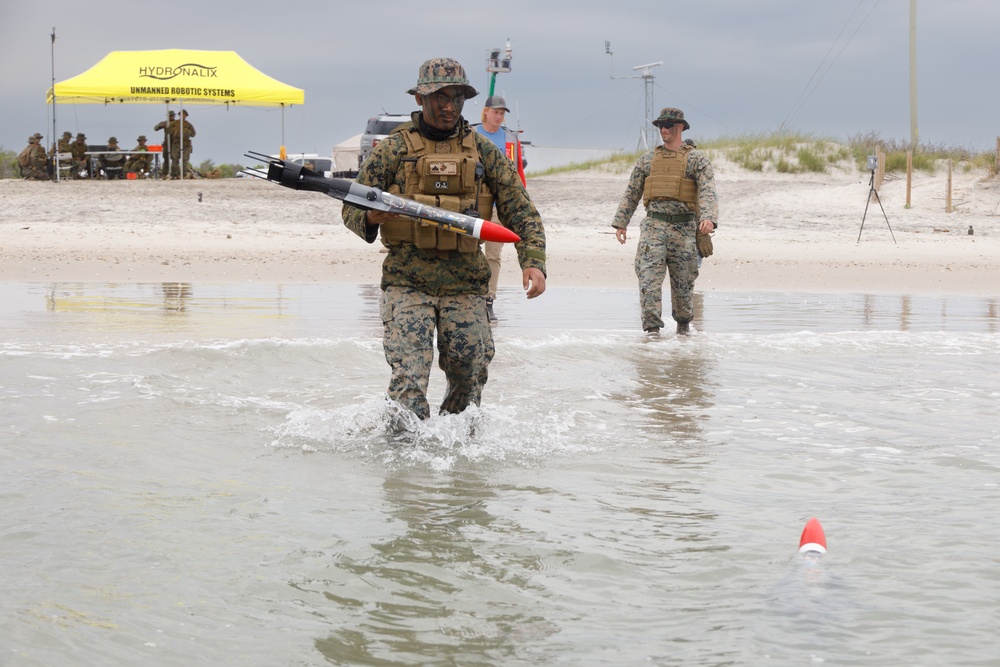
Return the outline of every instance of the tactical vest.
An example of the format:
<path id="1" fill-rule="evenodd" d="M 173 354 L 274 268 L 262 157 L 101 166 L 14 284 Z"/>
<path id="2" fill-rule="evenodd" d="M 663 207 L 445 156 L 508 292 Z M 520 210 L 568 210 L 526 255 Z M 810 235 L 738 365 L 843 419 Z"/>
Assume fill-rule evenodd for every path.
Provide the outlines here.
<path id="1" fill-rule="evenodd" d="M 395 183 L 388 188 L 388 192 L 406 197 L 421 203 L 464 214 L 476 201 L 477 190 L 475 178 L 476 166 L 479 159 L 474 132 L 467 132 L 461 137 L 452 137 L 444 141 L 432 141 L 409 129 L 399 131 L 407 146 L 407 157 L 403 159 L 404 187 L 402 191 Z M 386 245 L 397 245 L 404 242 L 413 243 L 417 248 L 470 253 L 479 251 L 479 240 L 474 237 L 444 230 L 420 220 L 404 216 L 394 216 L 380 226 L 381 238 Z M 478 211 L 489 215 L 493 205 L 493 199 L 487 188 L 482 186 L 478 200 Z"/>
<path id="2" fill-rule="evenodd" d="M 650 169 L 650 175 L 646 178 L 643 193 L 643 200 L 644 206 L 648 207 L 650 200 L 675 200 L 687 204 L 696 212 L 698 211 L 698 193 L 697 182 L 693 179 L 685 177 L 688 159 L 691 146 L 684 144 L 676 151 L 659 148 L 654 152 Z"/>

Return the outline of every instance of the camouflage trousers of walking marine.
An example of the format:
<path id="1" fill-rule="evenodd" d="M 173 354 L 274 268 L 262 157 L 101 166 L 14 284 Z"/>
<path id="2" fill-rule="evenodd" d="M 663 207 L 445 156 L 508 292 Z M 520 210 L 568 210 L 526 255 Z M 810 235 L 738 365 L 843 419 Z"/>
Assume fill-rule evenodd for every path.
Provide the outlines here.
<path id="1" fill-rule="evenodd" d="M 694 221 L 670 223 L 648 218 L 642 220 L 639 240 L 634 264 L 639 283 L 642 326 L 644 330 L 663 328 L 662 311 L 662 289 L 665 278 L 669 273 L 672 317 L 677 322 L 689 322 L 694 318 L 693 293 L 695 281 L 699 273 Z"/>
<path id="2" fill-rule="evenodd" d="M 480 404 L 482 390 L 488 379 L 488 366 L 494 355 L 494 344 L 483 295 L 432 296 L 411 288 L 388 286 L 381 295 L 380 312 L 384 327 L 384 353 L 392 372 L 387 396 L 423 419 L 429 418 L 431 414 L 426 394 L 433 360 L 435 332 L 437 332 L 438 365 L 444 371 L 447 381 L 446 393 L 439 414 L 460 413 L 471 404 Z"/>

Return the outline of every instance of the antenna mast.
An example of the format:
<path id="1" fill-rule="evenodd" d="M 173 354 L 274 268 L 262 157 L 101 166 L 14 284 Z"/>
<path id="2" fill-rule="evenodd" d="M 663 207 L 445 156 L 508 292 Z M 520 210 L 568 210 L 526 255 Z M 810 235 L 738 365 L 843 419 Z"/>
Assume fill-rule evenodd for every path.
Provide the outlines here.
<path id="1" fill-rule="evenodd" d="M 636 78 L 641 78 L 644 82 L 645 108 L 645 124 L 640 130 L 640 135 L 637 147 L 647 151 L 657 144 L 657 131 L 651 121 L 655 118 L 653 88 L 655 76 L 652 72 L 652 68 L 662 65 L 664 61 L 660 61 L 632 67 L 633 71 L 639 72 L 638 74 L 626 76 L 614 76 L 613 71 L 613 53 L 610 46 L 610 41 L 605 40 L 605 47 L 606 53 L 611 60 L 612 68 L 611 79 Z"/>

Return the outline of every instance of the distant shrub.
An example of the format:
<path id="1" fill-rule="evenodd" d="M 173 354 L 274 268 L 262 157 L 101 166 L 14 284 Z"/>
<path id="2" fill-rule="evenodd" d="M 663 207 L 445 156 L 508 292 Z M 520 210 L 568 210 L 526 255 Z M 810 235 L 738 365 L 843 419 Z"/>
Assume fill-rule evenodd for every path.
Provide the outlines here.
<path id="1" fill-rule="evenodd" d="M 0 179 L 20 178 L 20 171 L 17 165 L 17 153 L 0 147 Z"/>
<path id="2" fill-rule="evenodd" d="M 207 159 L 198 166 L 197 170 L 202 176 L 216 178 L 234 178 L 238 172 L 245 168 L 243 166 L 235 164 L 224 164 L 216 166 L 213 160 Z"/>

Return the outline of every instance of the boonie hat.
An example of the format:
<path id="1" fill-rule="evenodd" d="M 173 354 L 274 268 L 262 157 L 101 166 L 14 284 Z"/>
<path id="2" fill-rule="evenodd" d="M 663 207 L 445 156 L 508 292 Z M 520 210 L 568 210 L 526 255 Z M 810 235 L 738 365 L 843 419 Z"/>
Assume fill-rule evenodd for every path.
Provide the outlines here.
<path id="1" fill-rule="evenodd" d="M 72 136 L 71 132 L 67 131 L 64 131 L 62 135 L 63 138 L 71 138 Z"/>
<path id="2" fill-rule="evenodd" d="M 685 130 L 690 129 L 690 125 L 684 118 L 684 113 L 680 109 L 667 107 L 662 109 L 658 118 L 651 123 L 655 126 L 660 127 L 661 123 L 668 122 L 679 123 L 683 123 Z"/>
<path id="3" fill-rule="evenodd" d="M 108 139 L 108 144 L 117 144 L 117 140 L 116 137 L 113 136 Z"/>
<path id="4" fill-rule="evenodd" d="M 492 95 L 487 98 L 485 108 L 494 109 L 501 109 L 508 113 L 511 111 L 506 105 L 506 101 L 502 96 Z"/>
<path id="5" fill-rule="evenodd" d="M 85 134 L 81 132 L 82 133 L 78 133 L 76 138 L 79 139 L 86 139 L 86 138 Z"/>
<path id="6" fill-rule="evenodd" d="M 467 99 L 477 96 L 478 92 L 468 81 L 464 68 L 455 60 L 451 58 L 434 58 L 426 61 L 419 67 L 417 84 L 405 92 L 412 95 L 428 95 L 448 86 L 461 86 L 464 90 L 464 95 Z"/>
<path id="7" fill-rule="evenodd" d="M 170 117 L 174 117 L 176 114 L 176 112 L 172 110 L 171 109 L 168 113 L 169 118 Z"/>
<path id="8" fill-rule="evenodd" d="M 138 142 L 145 142 L 147 139 L 145 135 L 140 135 L 137 139 Z"/>
<path id="9" fill-rule="evenodd" d="M 28 143 L 36 143 L 38 142 L 40 138 L 38 134 L 37 133 L 28 137 Z"/>

